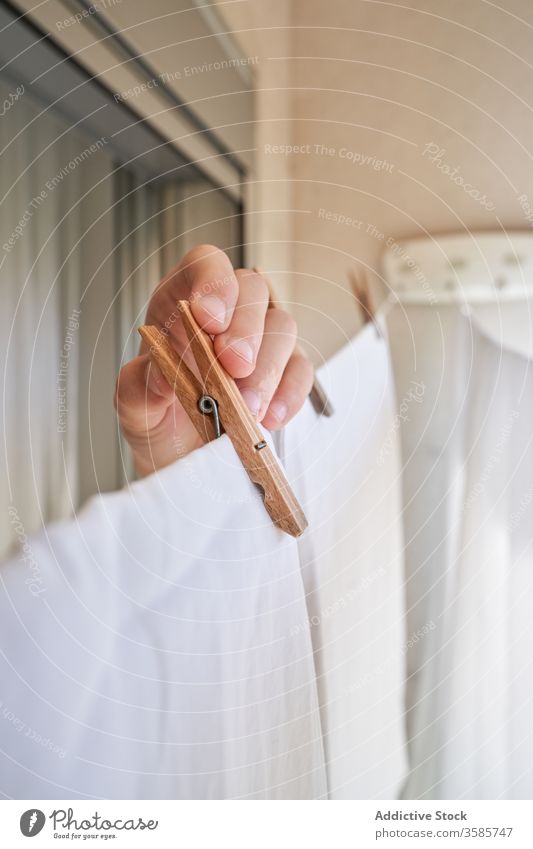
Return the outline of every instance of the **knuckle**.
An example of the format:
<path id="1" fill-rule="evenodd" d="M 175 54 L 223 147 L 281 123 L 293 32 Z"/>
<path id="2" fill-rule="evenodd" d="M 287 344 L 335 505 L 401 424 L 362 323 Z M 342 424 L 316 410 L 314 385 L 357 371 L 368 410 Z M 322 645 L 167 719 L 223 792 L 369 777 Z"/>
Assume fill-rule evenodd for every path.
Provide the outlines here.
<path id="1" fill-rule="evenodd" d="M 313 365 L 307 356 L 302 353 L 298 352 L 293 355 L 293 364 L 297 367 L 298 383 L 304 388 L 310 388 L 314 379 L 314 369 Z"/>
<path id="2" fill-rule="evenodd" d="M 229 259 L 227 256 L 221 249 L 214 245 L 210 244 L 201 244 L 193 246 L 184 256 L 181 264 L 185 271 L 193 266 L 200 261 L 207 258 L 212 259 L 218 259 L 229 263 Z"/>
<path id="3" fill-rule="evenodd" d="M 275 326 L 276 333 L 277 332 L 287 336 L 295 338 L 298 332 L 297 323 L 293 316 L 287 311 L 280 309 L 271 311 L 272 321 Z"/>
<path id="4" fill-rule="evenodd" d="M 261 368 L 254 371 L 247 377 L 238 381 L 240 387 L 253 390 L 260 396 L 263 404 L 268 404 L 272 398 L 280 382 L 282 374 L 278 364 L 273 359 L 267 362 L 263 362 Z"/>
<path id="5" fill-rule="evenodd" d="M 267 303 L 269 295 L 268 285 L 263 277 L 255 271 L 250 269 L 238 269 L 235 273 L 240 287 L 244 289 L 251 300 L 258 303 Z"/>
<path id="6" fill-rule="evenodd" d="M 298 348 L 292 355 L 292 362 L 302 369 L 308 369 L 313 372 L 313 366 L 307 354 Z"/>
<path id="7" fill-rule="evenodd" d="M 308 368 L 305 377 L 306 396 L 310 392 L 313 385 L 315 372 L 313 367 L 311 363 L 308 363 Z"/>
<path id="8" fill-rule="evenodd" d="M 310 359 L 303 353 L 297 352 L 295 355 L 296 361 L 299 365 L 301 369 L 304 376 L 313 378 L 314 374 L 314 367 Z"/>

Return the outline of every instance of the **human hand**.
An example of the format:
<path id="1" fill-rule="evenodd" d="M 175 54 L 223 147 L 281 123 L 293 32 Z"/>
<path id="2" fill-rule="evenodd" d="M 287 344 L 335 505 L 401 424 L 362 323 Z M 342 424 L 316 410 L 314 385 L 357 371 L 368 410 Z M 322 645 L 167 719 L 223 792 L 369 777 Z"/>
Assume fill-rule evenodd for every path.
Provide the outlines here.
<path id="1" fill-rule="evenodd" d="M 153 294 L 147 310 L 146 322 L 168 330 L 168 339 L 178 353 L 190 361 L 187 338 L 177 306 L 177 300 L 189 299 L 196 322 L 213 337 L 215 354 L 224 368 L 235 380 L 253 417 L 270 430 L 280 429 L 298 412 L 310 391 L 313 380 L 313 365 L 296 346 L 297 330 L 295 320 L 282 309 L 268 309 L 269 294 L 267 282 L 261 274 L 247 269 L 234 270 L 227 255 L 211 245 L 200 245 L 188 252 L 180 264 L 163 279 Z M 122 431 L 132 450 L 137 472 L 141 477 L 167 465 L 201 445 L 202 441 L 172 389 L 157 366 L 151 360 L 143 342 L 140 354 L 121 369 L 117 380 L 115 403 Z"/>

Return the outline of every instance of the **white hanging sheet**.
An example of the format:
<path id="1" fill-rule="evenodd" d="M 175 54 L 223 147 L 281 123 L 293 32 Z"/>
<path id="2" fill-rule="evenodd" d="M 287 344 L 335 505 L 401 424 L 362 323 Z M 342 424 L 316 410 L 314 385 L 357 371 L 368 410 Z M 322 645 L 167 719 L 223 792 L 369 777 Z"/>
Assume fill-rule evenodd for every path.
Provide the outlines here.
<path id="1" fill-rule="evenodd" d="M 411 772 L 402 793 L 405 798 L 531 798 L 533 791 L 533 618 L 533 479 L 532 416 L 533 380 L 532 361 L 528 358 L 529 332 L 511 314 L 528 313 L 527 303 L 475 307 L 467 317 L 456 306 L 432 311 L 424 307 L 409 308 L 405 314 L 416 349 L 416 357 L 397 356 L 399 396 L 414 376 L 426 385 L 423 404 L 410 407 L 409 420 L 404 423 L 405 498 L 408 629 L 414 640 L 408 654 L 407 707 Z M 397 351 L 406 339 L 394 334 Z M 509 329 L 518 328 L 510 344 Z"/>
<path id="2" fill-rule="evenodd" d="M 308 622 L 294 621 L 291 633 L 308 630 L 313 643 L 330 798 L 395 798 L 406 771 L 404 716 L 404 682 L 405 650 L 403 554 L 400 494 L 399 429 L 387 341 L 370 324 L 320 371 L 320 377 L 334 403 L 335 415 L 330 419 L 316 416 L 309 405 L 284 431 L 283 453 L 287 470 L 308 515 L 309 529 L 298 542 L 302 573 L 307 595 Z"/>
<path id="3" fill-rule="evenodd" d="M 298 543 L 274 528 L 226 436 L 122 492 L 93 499 L 74 521 L 55 525 L 30 540 L 24 553 L 1 568 L 0 663 L 1 696 L 0 735 L 0 792 L 16 798 L 332 798 L 392 796 L 403 777 L 402 675 L 403 633 L 396 434 L 387 346 L 369 327 L 321 372 L 337 412 L 332 419 L 318 418 L 309 405 L 285 431 L 282 449 L 288 474 L 310 519 L 310 527 Z"/>

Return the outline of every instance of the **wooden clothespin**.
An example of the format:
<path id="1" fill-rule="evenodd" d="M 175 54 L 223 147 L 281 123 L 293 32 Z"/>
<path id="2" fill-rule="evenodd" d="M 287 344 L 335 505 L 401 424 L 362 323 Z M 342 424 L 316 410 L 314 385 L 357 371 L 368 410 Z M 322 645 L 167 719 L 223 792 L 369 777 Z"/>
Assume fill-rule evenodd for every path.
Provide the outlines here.
<path id="1" fill-rule="evenodd" d="M 248 409 L 237 386 L 216 358 L 210 336 L 201 329 L 194 318 L 188 301 L 179 301 L 178 306 L 200 377 L 196 376 L 173 349 L 164 333 L 154 326 L 145 326 L 138 329 L 149 348 L 150 354 L 172 387 L 202 439 L 207 442 L 217 438 L 223 431 L 228 435 L 251 480 L 260 488 L 266 509 L 275 525 L 294 537 L 300 536 L 308 525 L 302 509 L 290 487 L 280 466 Z"/>
<path id="2" fill-rule="evenodd" d="M 316 413 L 329 417 L 333 415 L 334 409 L 323 387 L 315 374 L 309 397 Z M 261 274 L 267 283 L 269 294 L 269 309 L 279 309 L 280 305 L 275 294 L 273 286 L 269 278 L 257 267 L 252 268 L 256 273 Z M 302 354 L 302 350 L 298 344 L 295 350 Z"/>
<path id="3" fill-rule="evenodd" d="M 378 336 L 383 336 L 375 317 L 375 306 L 370 292 L 370 288 L 365 271 L 361 271 L 360 276 L 354 270 L 348 270 L 348 278 L 354 298 L 357 300 L 364 324 L 372 322 Z"/>

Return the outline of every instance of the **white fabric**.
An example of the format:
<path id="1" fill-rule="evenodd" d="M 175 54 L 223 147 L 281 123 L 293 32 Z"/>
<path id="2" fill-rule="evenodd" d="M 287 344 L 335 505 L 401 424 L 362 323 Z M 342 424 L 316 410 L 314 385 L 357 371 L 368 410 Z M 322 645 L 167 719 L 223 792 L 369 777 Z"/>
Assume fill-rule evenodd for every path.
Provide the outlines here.
<path id="1" fill-rule="evenodd" d="M 16 559 L 1 568 L 0 673 L 2 683 L 0 735 L 1 791 L 8 796 L 44 798 L 328 798 L 391 796 L 403 778 L 402 672 L 403 636 L 396 436 L 386 344 L 368 328 L 322 372 L 337 411 L 333 419 L 318 418 L 309 405 L 285 433 L 281 451 L 288 471 L 310 520 L 310 528 L 298 543 L 273 527 L 226 436 L 121 493 L 94 498 L 75 521 L 54 526 L 31 541 L 25 560 Z"/>
<path id="2" fill-rule="evenodd" d="M 504 339 L 514 311 L 528 312 L 527 304 L 507 304 L 502 322 L 499 306 L 474 309 L 470 317 L 453 307 L 436 310 L 421 307 L 391 314 L 392 337 L 399 398 L 414 378 L 425 385 L 423 403 L 411 405 L 403 427 L 408 630 L 415 638 L 408 654 L 408 729 L 411 772 L 403 791 L 404 798 L 531 798 L 533 791 L 533 654 L 533 550 L 533 452 L 531 444 L 533 377 L 530 360 L 518 351 L 528 349 L 527 333 L 516 334 L 512 350 L 504 346 L 496 331 L 500 325 Z"/>
<path id="3" fill-rule="evenodd" d="M 307 596 L 308 626 L 313 643 L 330 798 L 395 798 L 406 770 L 403 691 L 406 642 L 405 632 L 398 431 L 388 347 L 370 324 L 321 370 L 320 378 L 334 402 L 335 414 L 331 419 L 316 416 L 310 406 L 284 431 L 284 456 L 289 475 L 304 505 L 311 526 L 299 543 L 301 565 Z"/>
<path id="4" fill-rule="evenodd" d="M 5 594 L 1 627 L 3 702 L 16 719 L 2 724 L 4 791 L 17 797 L 58 797 L 187 798 L 315 796 L 324 792 L 318 715 L 308 633 L 289 639 L 286 620 L 305 618 L 305 602 L 295 543 L 266 522 L 263 508 L 244 475 L 226 437 L 125 492 L 94 499 L 77 522 L 56 526 L 31 543 L 41 583 L 24 586 L 29 571 L 17 560 L 1 571 Z M 63 759 L 14 729 L 19 721 L 67 752 Z"/>
<path id="5" fill-rule="evenodd" d="M 498 348 L 504 347 L 507 351 L 517 353 L 531 359 L 533 358 L 533 300 L 524 300 L 519 302 L 511 302 L 495 304 L 480 304 L 469 308 L 464 312 L 471 315 L 474 322 L 479 331 L 494 341 Z"/>

